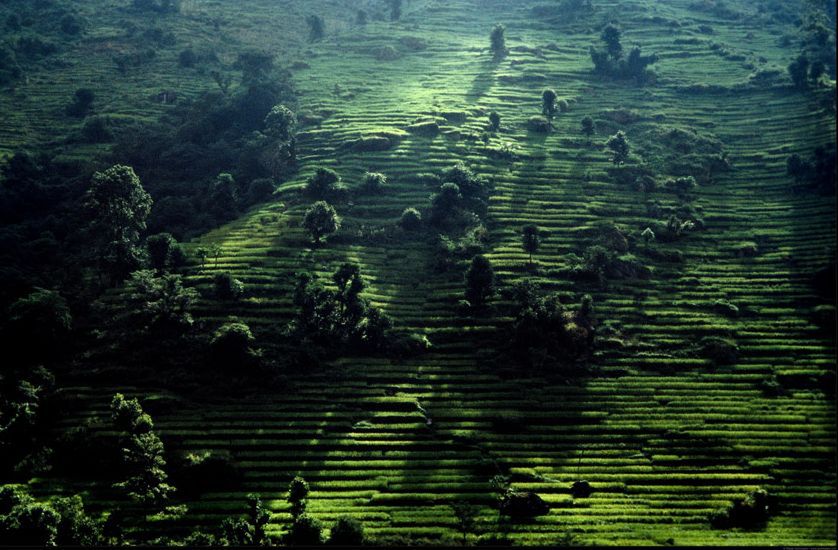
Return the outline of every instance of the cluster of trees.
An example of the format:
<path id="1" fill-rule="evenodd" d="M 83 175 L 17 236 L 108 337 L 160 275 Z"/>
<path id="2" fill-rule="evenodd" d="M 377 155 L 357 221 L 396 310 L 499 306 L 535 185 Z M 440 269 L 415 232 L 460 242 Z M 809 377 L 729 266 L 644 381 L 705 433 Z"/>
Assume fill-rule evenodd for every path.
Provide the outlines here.
<path id="1" fill-rule="evenodd" d="M 0 538 L 4 545 L 19 547 L 78 547 L 91 547 L 110 543 L 103 535 L 103 527 L 101 522 L 86 512 L 81 496 L 64 497 L 56 498 L 49 502 L 39 502 L 16 486 L 0 486 Z"/>
<path id="2" fill-rule="evenodd" d="M 490 188 L 488 181 L 484 178 L 475 174 L 470 168 L 460 161 L 449 169 L 443 172 L 438 192 L 432 196 L 428 220 L 431 225 L 444 231 L 448 231 L 469 226 L 475 222 L 475 216 L 479 217 L 485 214 Z"/>
<path id="3" fill-rule="evenodd" d="M 787 160 L 787 174 L 793 178 L 797 184 L 809 187 L 819 192 L 834 193 L 836 177 L 836 149 L 834 145 L 816 148 L 811 158 L 807 159 L 795 153 L 789 156 Z"/>
<path id="4" fill-rule="evenodd" d="M 295 292 L 294 301 L 299 310 L 288 330 L 297 342 L 304 342 L 303 346 L 311 344 L 334 354 L 343 350 L 354 351 L 374 351 L 382 349 L 387 343 L 393 322 L 379 309 L 370 305 L 361 295 L 366 286 L 358 266 L 348 263 L 340 266 L 331 278 L 336 289 L 330 289 L 320 284 L 309 274 L 300 274 Z"/>
<path id="5" fill-rule="evenodd" d="M 593 301 L 589 295 L 585 295 L 577 308 L 569 309 L 563 304 L 559 295 L 555 293 L 545 293 L 537 285 L 530 281 L 525 281 L 512 288 L 511 295 L 515 304 L 514 321 L 512 327 L 511 352 L 521 366 L 527 370 L 538 372 L 557 372 L 570 375 L 577 374 L 585 371 L 585 361 L 592 352 L 595 332 L 595 321 L 593 315 Z"/>
<path id="6" fill-rule="evenodd" d="M 622 44 L 622 30 L 615 24 L 611 23 L 605 26 L 601 34 L 601 39 L 604 44 L 603 48 L 590 47 L 590 53 L 594 66 L 595 73 L 612 78 L 626 80 L 633 80 L 639 84 L 643 84 L 653 82 L 655 78 L 655 73 L 647 67 L 657 62 L 658 58 L 657 54 L 646 56 L 642 55 L 640 46 L 635 46 L 625 56 Z"/>
<path id="7" fill-rule="evenodd" d="M 116 161 L 131 166 L 141 174 L 155 203 L 149 222 L 153 230 L 170 232 L 179 237 L 196 234 L 235 218 L 243 209 L 268 198 L 275 188 L 276 183 L 296 172 L 296 115 L 290 107 L 294 101 L 294 93 L 290 86 L 288 74 L 274 69 L 274 55 L 254 50 L 240 53 L 235 66 L 242 74 L 240 84 L 233 94 L 224 85 L 218 92 L 208 92 L 191 102 L 180 102 L 159 122 L 118 129 L 112 155 Z"/>

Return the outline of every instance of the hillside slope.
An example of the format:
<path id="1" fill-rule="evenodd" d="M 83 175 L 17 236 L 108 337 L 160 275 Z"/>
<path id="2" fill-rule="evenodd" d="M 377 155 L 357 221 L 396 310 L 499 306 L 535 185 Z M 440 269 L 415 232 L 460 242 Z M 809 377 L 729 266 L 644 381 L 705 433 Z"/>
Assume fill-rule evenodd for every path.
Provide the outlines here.
<path id="1" fill-rule="evenodd" d="M 292 314 L 292 274 L 307 269 L 325 278 L 343 261 L 359 262 L 369 285 L 366 295 L 403 326 L 425 334 L 434 345 L 430 352 L 403 362 L 353 357 L 293 382 L 293 391 L 185 404 L 155 415 L 155 423 L 170 450 L 228 450 L 247 473 L 242 491 L 204 494 L 183 520 L 160 527 L 215 526 L 225 515 L 242 509 L 246 492 L 260 492 L 273 512 L 271 529 L 280 531 L 289 518 L 284 492 L 290 477 L 302 474 L 312 485 L 308 511 L 328 524 L 339 515 L 353 515 L 374 535 L 398 534 L 437 537 L 456 532 L 449 503 L 462 498 L 478 504 L 487 526 L 497 518 L 488 481 L 495 473 L 509 473 L 515 488 L 533 490 L 551 504 L 550 514 L 528 523 L 504 526 L 516 543 L 552 543 L 568 532 L 587 544 L 833 545 L 836 541 L 835 400 L 817 381 L 834 368 L 835 346 L 812 321 L 812 309 L 821 302 L 810 283 L 811 276 L 835 257 L 835 198 L 794 192 L 784 164 L 790 153 L 808 154 L 833 140 L 835 114 L 781 80 L 750 86 L 748 62 L 784 68 L 796 53 L 777 46 L 784 25 L 698 10 L 690 0 L 595 2 L 595 12 L 574 22 L 550 23 L 532 15 L 537 2 L 410 2 L 399 23 L 373 22 L 363 29 L 347 28 L 310 47 L 306 68 L 294 72 L 302 109 L 313 121 L 298 136 L 302 172 L 278 191 L 274 201 L 195 241 L 192 246 L 220 245 L 220 257 L 188 277 L 199 286 L 226 270 L 245 282 L 251 293 L 238 305 L 201 302 L 200 318 L 210 324 L 235 315 L 251 324 L 266 347 Z M 537 280 L 576 302 L 582 293 L 593 294 L 597 318 L 608 325 L 594 359 L 597 375 L 581 381 L 500 377 L 495 359 L 499 328 L 510 320 L 496 313 L 474 317 L 459 311 L 464 266 L 440 274 L 431 269 L 432 247 L 426 240 L 373 229 L 392 226 L 406 207 L 426 207 L 433 189 L 417 175 L 439 172 L 461 159 L 494 184 L 487 220 L 487 252 L 504 286 L 531 276 L 520 242 L 520 227 L 531 222 L 551 232 L 537 256 Z M 604 140 L 622 128 L 638 154 L 661 164 L 661 176 L 674 176 L 687 160 L 679 135 L 728 153 L 731 169 L 700 185 L 689 200 L 707 226 L 672 243 L 656 243 L 657 256 L 635 243 L 632 251 L 651 271 L 650 278 L 608 279 L 606 286 L 584 285 L 560 276 L 570 253 L 581 251 L 598 222 L 611 221 L 635 236 L 651 223 L 649 200 L 665 211 L 680 201 L 673 193 L 639 191 L 611 178 Z M 359 197 L 337 208 L 346 221 L 342 235 L 313 250 L 298 224 L 308 205 L 296 192 L 319 165 L 333 167 L 354 187 L 366 171 L 385 172 L 392 182 L 383 196 Z M 655 86 L 638 87 L 594 77 L 587 48 L 597 41 L 599 23 L 618 18 L 626 41 L 660 55 Z M 764 530 L 711 529 L 708 514 L 760 486 L 777 498 L 776 512 Z M 541 91 L 549 86 L 570 103 L 549 136 L 527 132 L 527 120 L 541 111 Z M 741 350 L 736 364 L 716 367 L 692 351 L 705 336 L 733 337 Z M 65 419 L 67 428 L 105 412 L 110 395 L 127 388 L 91 384 L 64 390 L 97 404 Z M 255 1 L 249 39 L 263 47 L 280 47 L 283 38 L 269 31 L 281 12 Z M 381 132 L 404 133 L 394 149 L 360 153 L 345 144 Z M 507 24 L 508 57 L 495 62 L 488 51 L 488 32 L 497 21 Z M 435 138 L 405 132 L 419 118 L 434 118 L 442 130 Z M 494 110 L 502 116 L 502 131 L 483 142 L 487 114 Z M 589 144 L 578 128 L 586 114 L 597 121 L 598 131 Z M 594 490 L 589 498 L 572 498 L 570 487 L 586 479 Z M 385 61 L 376 58 L 377 47 L 394 45 L 401 57 Z M 788 389 L 779 396 L 764 391 L 772 377 Z M 721 314 L 718 301 L 735 303 L 739 316 Z M 45 494 L 55 490 L 56 479 L 33 484 Z M 137 395 L 166 394 L 163 388 L 133 388 Z M 748 2 L 728 2 L 745 14 L 754 10 Z M 514 157 L 490 158 L 505 145 Z M 427 47 L 418 50 L 408 37 L 424 39 Z M 226 8 L 207 2 L 208 14 Z"/>

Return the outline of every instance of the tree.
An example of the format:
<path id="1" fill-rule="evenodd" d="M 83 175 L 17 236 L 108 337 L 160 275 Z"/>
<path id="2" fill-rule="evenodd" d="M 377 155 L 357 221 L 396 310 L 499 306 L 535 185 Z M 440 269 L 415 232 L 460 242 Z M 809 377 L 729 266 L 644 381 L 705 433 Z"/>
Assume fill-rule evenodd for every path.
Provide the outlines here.
<path id="1" fill-rule="evenodd" d="M 363 26 L 367 25 L 369 17 L 367 11 L 363 9 L 359 9 L 356 14 L 356 25 Z"/>
<path id="2" fill-rule="evenodd" d="M 288 141 L 294 136 L 297 124 L 297 118 L 294 112 L 290 110 L 287 106 L 280 104 L 273 107 L 266 117 L 264 122 L 265 132 L 272 137 L 284 141 Z"/>
<path id="3" fill-rule="evenodd" d="M 122 394 L 116 393 L 111 404 L 112 420 L 116 429 L 122 432 L 123 451 L 123 459 L 128 475 L 124 481 L 115 484 L 115 488 L 123 492 L 133 501 L 145 509 L 158 510 L 163 508 L 174 488 L 166 483 L 167 477 L 163 443 L 154 432 L 152 419 L 145 413 L 136 399 L 126 400 Z"/>
<path id="4" fill-rule="evenodd" d="M 182 261 L 183 253 L 174 237 L 169 233 L 161 233 L 149 237 L 146 241 L 146 246 L 148 254 L 150 266 L 158 273 L 163 273 Z"/>
<path id="5" fill-rule="evenodd" d="M 237 300 L 244 294 L 244 284 L 239 280 L 235 278 L 229 273 L 218 273 L 214 279 L 214 293 L 216 298 L 220 300 L 227 301 Z"/>
<path id="6" fill-rule="evenodd" d="M 191 310 L 198 297 L 197 290 L 190 288 L 184 288 L 181 275 L 167 274 L 157 277 L 150 269 L 133 272 L 126 286 L 128 298 L 127 304 L 129 316 L 142 332 L 151 332 L 165 337 L 174 334 L 178 334 L 192 325 L 193 321 Z"/>
<path id="7" fill-rule="evenodd" d="M 242 84 L 248 88 L 252 88 L 260 83 L 264 83 L 269 80 L 269 76 L 274 67 L 275 57 L 273 53 L 253 49 L 249 49 L 239 54 L 234 67 L 242 72 Z M 219 75 L 220 80 L 224 78 Z M 223 90 L 225 86 L 221 86 Z"/>
<path id="8" fill-rule="evenodd" d="M 399 222 L 399 226 L 406 231 L 415 231 L 421 228 L 422 222 L 422 217 L 420 212 L 414 208 L 406 208 L 401 215 Z"/>
<path id="9" fill-rule="evenodd" d="M 47 504 L 32 502 L 30 499 L 13 507 L 8 514 L 0 516 L 0 540 L 6 545 L 13 547 L 46 547 L 55 546 L 57 541 L 59 523 L 61 518 L 55 510 Z"/>
<path id="10" fill-rule="evenodd" d="M 589 139 L 595 132 L 595 124 L 593 119 L 589 116 L 584 116 L 581 122 L 582 133 Z"/>
<path id="11" fill-rule="evenodd" d="M 501 24 L 496 24 L 490 34 L 490 47 L 495 59 L 499 59 L 505 56 L 508 52 L 506 45 L 505 32 L 505 26 Z"/>
<path id="12" fill-rule="evenodd" d="M 296 519 L 305 512 L 306 504 L 306 499 L 310 490 L 309 486 L 305 479 L 297 475 L 289 484 L 287 500 L 290 505 L 292 518 Z"/>
<path id="13" fill-rule="evenodd" d="M 541 234 L 539 228 L 534 225 L 526 225 L 522 231 L 522 244 L 524 251 L 529 254 L 530 264 L 533 264 L 533 256 L 538 250 L 541 243 Z"/>
<path id="14" fill-rule="evenodd" d="M 628 160 L 630 152 L 630 146 L 625 134 L 621 129 L 615 135 L 610 137 L 606 143 L 606 145 L 612 152 L 612 161 L 614 165 L 619 165 L 624 164 Z"/>
<path id="15" fill-rule="evenodd" d="M 797 89 L 806 89 L 808 86 L 808 79 L 809 61 L 805 54 L 802 54 L 788 66 L 788 71 L 792 81 Z"/>
<path id="16" fill-rule="evenodd" d="M 89 113 L 95 100 L 95 94 L 93 90 L 86 88 L 82 88 L 75 91 L 73 101 L 66 109 L 67 114 L 74 117 L 83 118 Z"/>
<path id="17" fill-rule="evenodd" d="M 484 305 L 486 301 L 494 292 L 495 276 L 493 268 L 488 259 L 482 255 L 477 255 L 473 259 L 469 268 L 466 274 L 466 286 L 465 299 L 473 306 L 478 307 Z"/>
<path id="18" fill-rule="evenodd" d="M 352 517 L 339 517 L 331 529 L 327 544 L 336 546 L 355 547 L 363 546 L 365 542 L 365 535 L 363 525 Z"/>
<path id="19" fill-rule="evenodd" d="M 501 123 L 501 117 L 497 112 L 493 111 L 489 115 L 489 123 L 490 121 L 489 129 L 491 132 L 495 132 L 499 131 Z"/>
<path id="20" fill-rule="evenodd" d="M 103 172 L 95 173 L 86 195 L 86 206 L 93 218 L 89 227 L 91 235 L 96 243 L 95 248 L 101 269 L 115 282 L 121 281 L 141 264 L 142 255 L 138 245 L 141 233 L 146 227 L 146 220 L 150 212 L 153 201 L 142 185 L 138 177 L 132 168 L 122 165 L 117 165 Z"/>
<path id="21" fill-rule="evenodd" d="M 361 188 L 364 193 L 371 194 L 379 194 L 383 192 L 387 184 L 387 176 L 380 173 L 371 173 L 369 172 L 365 174 Z"/>
<path id="22" fill-rule="evenodd" d="M 463 198 L 460 192 L 460 187 L 454 183 L 449 182 L 443 184 L 440 188 L 438 193 L 432 197 L 431 205 L 430 220 L 433 225 L 441 226 L 450 221 L 453 215 L 459 208 Z"/>
<path id="23" fill-rule="evenodd" d="M 316 546 L 322 544 L 322 526 L 319 521 L 307 514 L 301 514 L 295 518 L 291 527 L 285 538 L 285 543 L 290 546 Z"/>
<path id="24" fill-rule="evenodd" d="M 554 118 L 557 111 L 557 95 L 555 91 L 551 89 L 544 89 L 542 96 L 542 113 L 552 124 L 552 119 Z"/>
<path id="25" fill-rule="evenodd" d="M 73 546 L 96 546 L 100 544 L 102 537 L 102 527 L 100 522 L 85 512 L 82 498 L 78 494 L 71 497 L 59 498 L 52 502 L 52 507 L 60 518 L 57 528 L 56 545 L 60 547 Z"/>
<path id="26" fill-rule="evenodd" d="M 8 310 L 5 339 L 7 344 L 20 351 L 19 358 L 30 356 L 34 360 L 40 360 L 54 356 L 66 341 L 72 328 L 72 315 L 66 302 L 61 295 L 53 291 L 37 288 L 31 293 L 13 303 Z"/>
<path id="27" fill-rule="evenodd" d="M 243 547 L 248 546 L 270 546 L 272 541 L 265 531 L 270 519 L 270 513 L 264 508 L 260 496 L 256 494 L 247 494 L 247 513 L 245 517 L 234 518 L 226 518 L 221 524 L 222 540 L 226 545 Z M 218 546 L 217 541 L 210 540 L 212 546 Z"/>
<path id="28" fill-rule="evenodd" d="M 468 538 L 469 534 L 473 533 L 476 525 L 477 509 L 474 505 L 468 502 L 457 502 L 451 505 L 456 521 L 456 526 L 462 537 L 461 543 L 464 547 L 468 545 Z"/>
<path id="29" fill-rule="evenodd" d="M 309 28 L 309 41 L 314 42 L 321 40 L 325 35 L 325 23 L 323 18 L 318 15 L 311 14 L 306 17 L 306 23 Z"/>
<path id="30" fill-rule="evenodd" d="M 236 368 L 249 361 L 259 354 L 253 347 L 255 339 L 248 325 L 244 323 L 235 321 L 224 324 L 215 331 L 210 342 L 210 350 L 213 361 L 219 366 Z"/>
<path id="31" fill-rule="evenodd" d="M 341 220 L 333 206 L 324 201 L 317 201 L 306 213 L 303 222 L 303 226 L 308 232 L 316 244 L 320 243 L 323 237 L 333 234 L 339 230 L 341 226 Z"/>
<path id="32" fill-rule="evenodd" d="M 308 180 L 305 189 L 306 194 L 318 199 L 324 199 L 335 193 L 343 188 L 340 175 L 335 171 L 329 168 L 319 167 L 314 174 Z"/>
<path id="33" fill-rule="evenodd" d="M 605 42 L 608 53 L 614 60 L 619 59 L 622 55 L 622 50 L 621 39 L 622 31 L 617 25 L 610 23 L 604 27 L 601 36 L 602 41 Z"/>

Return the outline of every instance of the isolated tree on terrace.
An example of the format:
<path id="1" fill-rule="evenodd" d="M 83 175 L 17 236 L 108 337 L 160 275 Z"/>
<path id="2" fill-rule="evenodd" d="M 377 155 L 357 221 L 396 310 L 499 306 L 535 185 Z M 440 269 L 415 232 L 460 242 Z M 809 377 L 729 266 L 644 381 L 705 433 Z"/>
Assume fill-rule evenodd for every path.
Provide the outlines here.
<path id="1" fill-rule="evenodd" d="M 581 121 L 581 126 L 582 132 L 589 140 L 595 132 L 595 124 L 593 119 L 589 116 L 585 116 Z"/>
<path id="2" fill-rule="evenodd" d="M 325 34 L 325 24 L 324 20 L 321 16 L 312 14 L 306 17 L 306 22 L 309 28 L 309 40 L 313 42 L 321 40 Z"/>
<path id="3" fill-rule="evenodd" d="M 558 109 L 557 102 L 557 95 L 555 91 L 551 89 L 545 89 L 542 95 L 542 113 L 552 125 L 552 121 Z"/>
<path id="4" fill-rule="evenodd" d="M 315 243 L 319 244 L 324 236 L 327 236 L 337 232 L 341 225 L 341 220 L 333 206 L 324 201 L 317 201 L 307 212 L 303 221 L 303 226 L 311 236 Z"/>
<path id="5" fill-rule="evenodd" d="M 310 490 L 309 486 L 305 479 L 297 475 L 289 484 L 287 499 L 288 502 L 291 506 L 291 515 L 295 520 L 305 512 L 306 504 L 306 499 Z"/>
<path id="6" fill-rule="evenodd" d="M 788 66 L 788 71 L 792 81 L 797 88 L 802 89 L 806 89 L 808 86 L 809 59 L 802 53 L 799 57 Z"/>
<path id="7" fill-rule="evenodd" d="M 484 305 L 486 301 L 494 292 L 495 276 L 493 268 L 488 259 L 482 255 L 477 255 L 473 259 L 471 264 L 466 274 L 466 284 L 465 299 L 473 306 L 478 307 Z"/>
<path id="8" fill-rule="evenodd" d="M 533 256 L 539 249 L 541 242 L 541 234 L 539 228 L 535 225 L 526 225 L 522 231 L 522 244 L 524 251 L 528 253 L 530 264 L 533 264 Z"/>
<path id="9" fill-rule="evenodd" d="M 508 52 L 506 45 L 505 34 L 505 26 L 501 24 L 496 24 L 490 34 L 490 47 L 495 59 L 499 59 L 505 56 Z"/>
<path id="10" fill-rule="evenodd" d="M 489 114 L 489 130 L 492 132 L 496 132 L 500 129 L 501 121 L 501 116 L 497 112 L 493 111 Z"/>
<path id="11" fill-rule="evenodd" d="M 619 165 L 624 164 L 628 160 L 630 152 L 630 146 L 625 134 L 622 130 L 616 133 L 615 135 L 610 137 L 606 143 L 606 146 L 612 151 L 612 161 L 614 165 Z"/>
<path id="12" fill-rule="evenodd" d="M 139 246 L 140 235 L 146 228 L 146 220 L 150 212 L 153 201 L 142 185 L 139 178 L 130 166 L 117 165 L 105 171 L 95 173 L 86 195 L 86 206 L 93 218 L 89 226 L 101 270 L 110 278 L 111 282 L 120 282 L 142 263 L 142 251 Z"/>
<path id="13" fill-rule="evenodd" d="M 618 26 L 612 23 L 604 28 L 601 34 L 601 39 L 605 42 L 608 53 L 615 60 L 619 59 L 622 55 L 622 49 L 621 38 L 622 32 Z"/>

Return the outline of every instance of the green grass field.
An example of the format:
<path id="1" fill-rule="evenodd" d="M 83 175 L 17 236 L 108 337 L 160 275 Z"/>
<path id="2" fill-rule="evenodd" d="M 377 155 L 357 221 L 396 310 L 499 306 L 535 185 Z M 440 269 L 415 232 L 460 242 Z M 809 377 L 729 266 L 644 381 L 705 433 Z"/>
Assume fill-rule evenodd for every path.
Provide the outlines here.
<path id="1" fill-rule="evenodd" d="M 228 450 L 246 472 L 241 491 L 204 494 L 179 521 L 159 521 L 160 532 L 185 532 L 196 526 L 214 527 L 230 513 L 243 512 L 247 492 L 260 492 L 272 511 L 271 532 L 283 531 L 290 518 L 284 494 L 291 477 L 302 474 L 312 486 L 308 510 L 327 525 L 343 514 L 360 519 L 370 535 L 455 536 L 450 503 L 463 498 L 480 506 L 480 524 L 496 529 L 489 478 L 508 470 L 516 488 L 536 491 L 553 507 L 547 516 L 505 526 L 515 544 L 550 544 L 570 531 L 581 544 L 826 546 L 836 544 L 835 397 L 806 382 L 835 367 L 835 346 L 812 322 L 811 309 L 819 303 L 808 278 L 835 256 L 835 198 L 794 192 L 784 164 L 791 153 L 805 154 L 834 140 L 835 113 L 784 81 L 749 87 L 747 62 L 784 71 L 796 52 L 777 43 L 792 27 L 755 17 L 733 20 L 696 9 L 691 0 L 595 2 L 594 15 L 556 25 L 535 19 L 530 8 L 544 1 L 412 0 L 399 23 L 372 22 L 361 30 L 349 24 L 353 10 L 327 2 L 229 2 L 194 0 L 172 25 L 201 43 L 260 47 L 277 53 L 283 66 L 302 60 L 310 66 L 293 71 L 302 112 L 323 119 L 299 132 L 300 173 L 280 187 L 272 201 L 188 244 L 190 248 L 219 245 L 220 257 L 187 275 L 196 286 L 210 285 L 213 274 L 228 270 L 247 285 L 248 296 L 234 305 L 202 300 L 197 316 L 210 326 L 234 315 L 249 323 L 266 349 L 292 314 L 293 272 L 307 270 L 325 277 L 344 261 L 359 262 L 369 286 L 366 295 L 405 328 L 427 335 L 434 347 L 426 354 L 399 363 L 379 358 L 349 358 L 291 381 L 291 391 L 175 401 L 153 417 L 168 450 Z M 428 241 L 359 237 L 353 230 L 393 226 L 405 207 L 426 207 L 432 191 L 417 175 L 438 172 L 461 159 L 494 184 L 487 219 L 490 241 L 487 253 L 504 285 L 529 277 L 519 229 L 529 222 L 551 232 L 537 255 L 540 282 L 571 297 L 590 291 L 598 318 L 620 327 L 619 344 L 598 346 L 594 360 L 597 376 L 567 384 L 540 378 L 501 378 L 492 360 L 502 315 L 465 316 L 456 308 L 463 291 L 462 272 L 434 273 Z M 613 181 L 603 143 L 618 129 L 624 129 L 639 155 L 680 155 L 654 132 L 684 128 L 723 145 L 733 168 L 695 191 L 693 203 L 707 227 L 657 249 L 683 253 L 681 263 L 641 257 L 653 272 L 650 279 L 609 280 L 606 288 L 586 287 L 555 275 L 582 242 L 585 230 L 606 219 L 637 233 L 648 225 L 647 199 L 675 205 L 675 195 L 659 191 L 646 194 Z M 177 47 L 161 55 L 146 69 L 117 77 L 109 54 L 120 18 L 86 0 L 78 8 L 99 26 L 61 56 L 66 66 L 36 73 L 0 100 L 0 110 L 15 115 L 0 123 L 0 152 L 8 153 L 25 143 L 48 143 L 75 123 L 59 114 L 74 88 L 98 83 L 97 113 L 150 119 L 167 109 L 151 97 L 164 88 L 188 97 L 215 86 L 209 76 L 176 68 Z M 318 166 L 331 166 L 354 188 L 367 170 L 384 172 L 391 182 L 383 196 L 360 196 L 337 208 L 345 223 L 342 237 L 313 249 L 298 224 L 308 205 L 297 191 Z M 613 17 L 625 28 L 624 41 L 660 55 L 655 86 L 638 87 L 593 76 L 587 48 L 597 40 L 596 26 Z M 764 530 L 712 529 L 708 514 L 758 487 L 777 497 L 776 511 Z M 90 418 L 106 419 L 109 400 L 116 391 L 143 397 L 170 395 L 164 388 L 106 385 L 79 377 L 64 393 L 87 405 L 68 413 L 61 424 L 68 429 Z M 419 118 L 436 119 L 442 130 L 435 138 L 404 132 L 396 148 L 379 152 L 355 152 L 344 144 L 382 131 L 402 133 Z M 733 335 L 741 350 L 735 366 L 717 366 L 684 351 L 707 335 Z M 527 132 L 527 119 L 540 113 L 541 91 L 549 86 L 571 104 L 548 136 Z M 42 496 L 82 489 L 93 509 L 106 507 L 110 495 L 96 487 L 47 477 L 30 482 Z M 327 14 L 328 35 L 321 43 L 306 44 L 302 15 L 320 10 Z M 488 51 L 488 34 L 495 22 L 505 23 L 510 55 L 496 62 Z M 502 130 L 485 145 L 480 138 L 494 109 L 502 116 Z M 780 396 L 768 396 L 760 385 L 774 374 L 790 389 Z M 492 160 L 486 149 L 507 144 L 518 154 L 515 160 Z M 587 498 L 572 498 L 569 487 L 577 480 L 589 480 L 594 492 Z M 589 142 L 578 129 L 586 114 L 598 122 L 599 132 Z M 402 54 L 397 60 L 377 61 L 374 49 L 393 44 Z M 740 308 L 739 317 L 722 316 L 713 304 L 726 299 Z M 82 158 L 100 148 L 67 145 L 65 155 Z M 729 1 L 728 6 L 749 15 L 756 11 L 751 2 Z M 415 51 L 404 46 L 407 37 L 423 38 L 428 48 Z M 757 243 L 756 256 L 736 252 L 744 242 Z M 620 110 L 637 114 L 624 124 L 613 121 Z M 214 36 L 208 21 L 223 18 L 222 33 Z M 721 87 L 702 91 L 689 86 L 703 83 Z"/>

